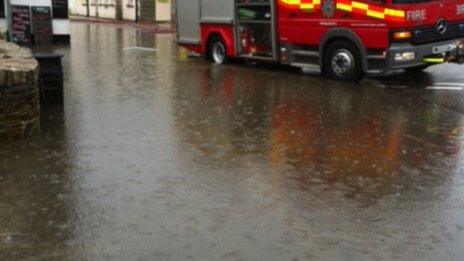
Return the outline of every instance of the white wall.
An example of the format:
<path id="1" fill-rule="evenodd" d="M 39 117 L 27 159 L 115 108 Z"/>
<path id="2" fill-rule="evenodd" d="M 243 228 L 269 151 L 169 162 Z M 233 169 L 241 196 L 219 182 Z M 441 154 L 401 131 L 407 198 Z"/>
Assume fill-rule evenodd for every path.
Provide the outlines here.
<path id="1" fill-rule="evenodd" d="M 90 12 L 89 16 L 94 17 L 110 19 L 115 19 L 116 15 L 115 0 L 90 0 L 89 12 Z M 87 16 L 87 6 L 85 0 L 68 0 L 73 3 L 72 8 L 70 3 L 70 13 L 74 15 Z"/>
<path id="2" fill-rule="evenodd" d="M 135 0 L 123 0 L 123 19 L 126 20 L 135 21 L 136 17 L 136 15 Z"/>
<path id="3" fill-rule="evenodd" d="M 69 19 L 53 19 L 52 22 L 53 34 L 56 35 L 69 35 L 70 33 L 70 23 Z"/>
<path id="4" fill-rule="evenodd" d="M 169 0 L 162 1 L 156 0 L 156 21 L 170 21 L 171 19 L 171 1 Z"/>
<path id="5" fill-rule="evenodd" d="M 86 0 L 69 0 L 69 8 L 70 14 L 79 15 L 83 15 L 84 17 L 87 13 L 87 11 Z"/>
<path id="6" fill-rule="evenodd" d="M 115 0 L 90 0 L 89 16 L 94 17 L 110 19 L 115 19 L 116 15 L 116 11 L 115 6 L 109 5 L 105 6 L 105 3 L 114 4 Z M 156 17 L 157 21 L 171 21 L 171 0 L 167 0 L 162 1 L 156 0 L 151 0 L 156 2 L 157 6 Z M 122 16 L 123 20 L 135 21 L 136 17 L 136 10 L 135 6 L 136 0 L 122 0 Z M 69 0 L 70 4 L 70 13 L 74 15 L 87 16 L 87 8 L 85 4 L 85 0 Z"/>
<path id="7" fill-rule="evenodd" d="M 97 5 L 99 6 L 92 6 L 91 9 L 94 8 L 98 11 L 98 17 L 100 18 L 115 19 L 116 15 L 116 10 L 114 5 L 112 6 L 105 6 L 101 4 Z"/>
<path id="8" fill-rule="evenodd" d="M 21 5 L 38 6 L 51 6 L 51 0 L 10 0 L 11 4 L 14 5 Z"/>

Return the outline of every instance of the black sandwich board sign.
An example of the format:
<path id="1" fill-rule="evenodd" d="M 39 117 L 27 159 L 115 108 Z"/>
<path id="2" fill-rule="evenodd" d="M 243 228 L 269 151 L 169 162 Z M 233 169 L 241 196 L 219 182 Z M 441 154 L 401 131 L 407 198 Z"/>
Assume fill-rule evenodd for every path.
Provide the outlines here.
<path id="1" fill-rule="evenodd" d="M 11 33 L 12 41 L 19 44 L 30 44 L 32 39 L 31 38 L 31 27 L 30 10 L 29 6 L 16 5 L 12 5 L 11 8 L 12 30 Z"/>
<path id="2" fill-rule="evenodd" d="M 42 6 L 35 6 L 31 7 L 32 11 L 32 25 L 34 40 L 34 44 L 51 44 L 53 41 L 53 33 L 52 24 L 51 9 L 50 7 Z"/>
<path id="3" fill-rule="evenodd" d="M 68 17 L 68 0 L 52 0 L 53 18 L 63 19 L 67 19 Z"/>

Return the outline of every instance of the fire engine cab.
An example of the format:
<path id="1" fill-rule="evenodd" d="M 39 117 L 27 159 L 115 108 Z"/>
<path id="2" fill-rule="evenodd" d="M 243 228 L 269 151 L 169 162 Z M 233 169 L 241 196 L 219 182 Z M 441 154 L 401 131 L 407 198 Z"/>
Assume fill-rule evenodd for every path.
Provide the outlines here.
<path id="1" fill-rule="evenodd" d="M 178 44 L 203 55 L 208 59 L 216 63 L 224 63 L 230 58 L 236 58 L 266 60 L 299 67 L 309 67 L 316 66 L 325 74 L 337 80 L 357 82 L 367 74 L 380 74 L 399 69 L 410 71 L 423 70 L 437 61 L 444 61 L 450 53 L 461 55 L 461 63 L 464 38 L 464 0 L 176 0 L 177 24 L 177 38 Z"/>

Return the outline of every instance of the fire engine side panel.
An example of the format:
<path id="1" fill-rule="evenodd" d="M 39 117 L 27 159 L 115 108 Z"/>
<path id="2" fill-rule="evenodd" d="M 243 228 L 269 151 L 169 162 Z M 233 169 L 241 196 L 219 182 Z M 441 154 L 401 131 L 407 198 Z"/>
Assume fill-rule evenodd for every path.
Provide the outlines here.
<path id="1" fill-rule="evenodd" d="M 464 0 L 455 0 L 453 1 L 449 1 L 444 7 L 443 13 L 447 20 L 451 22 L 458 21 L 463 21 L 464 23 Z"/>
<path id="2" fill-rule="evenodd" d="M 357 28 L 357 27 L 352 28 L 353 32 L 362 40 L 362 42 L 366 48 L 367 49 L 372 49 L 383 50 L 389 47 L 389 32 L 388 27 L 384 26 L 376 28 L 362 27 Z"/>
<path id="3" fill-rule="evenodd" d="M 229 56 L 235 56 L 234 24 L 235 14 L 235 9 L 234 2 L 230 0 L 176 0 L 177 16 L 177 31 L 178 43 L 192 51 L 200 53 L 205 53 L 207 46 L 207 41 L 212 34 L 220 35 L 224 40 L 227 46 L 227 51 Z"/>
<path id="4" fill-rule="evenodd" d="M 204 23 L 230 24 L 232 24 L 234 20 L 235 15 L 234 14 L 234 0 L 201 0 L 201 22 Z"/>
<path id="5" fill-rule="evenodd" d="M 383 20 L 367 17 L 364 15 L 353 12 L 349 13 L 339 10 L 335 7 L 337 0 L 321 0 L 321 7 L 310 10 L 303 10 L 298 6 L 290 6 L 283 3 L 284 0 L 275 0 L 279 2 L 279 23 L 280 41 L 286 43 L 313 46 L 318 46 L 324 35 L 332 29 L 337 28 L 344 28 L 353 32 L 360 38 L 366 49 L 383 49 L 388 47 L 389 41 L 387 23 Z"/>
<path id="6" fill-rule="evenodd" d="M 176 0 L 177 26 L 177 40 L 179 44 L 194 45 L 199 45 L 201 40 L 200 27 L 199 25 L 200 21 L 200 0 Z"/>
<path id="7" fill-rule="evenodd" d="M 226 44 L 227 50 L 227 55 L 231 57 L 235 56 L 234 24 L 235 16 L 235 10 L 234 1 L 230 0 L 201 0 L 201 17 L 200 21 L 201 33 L 201 45 L 202 53 L 206 53 L 208 41 L 212 35 L 220 35 Z"/>

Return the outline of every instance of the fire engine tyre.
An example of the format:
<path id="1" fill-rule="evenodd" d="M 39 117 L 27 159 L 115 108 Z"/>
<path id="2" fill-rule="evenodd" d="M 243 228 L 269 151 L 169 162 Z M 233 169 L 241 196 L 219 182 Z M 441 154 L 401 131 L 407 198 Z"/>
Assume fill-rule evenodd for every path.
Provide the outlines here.
<path id="1" fill-rule="evenodd" d="M 207 57 L 212 61 L 217 64 L 223 64 L 227 62 L 228 60 L 227 54 L 227 50 L 226 46 L 224 42 L 220 36 L 213 36 L 209 41 Z"/>
<path id="2" fill-rule="evenodd" d="M 324 58 L 324 69 L 328 76 L 336 80 L 346 82 L 358 82 L 364 78 L 365 74 L 363 71 L 361 57 L 359 51 L 355 45 L 347 41 L 340 40 L 332 43 L 328 47 L 325 53 Z"/>

